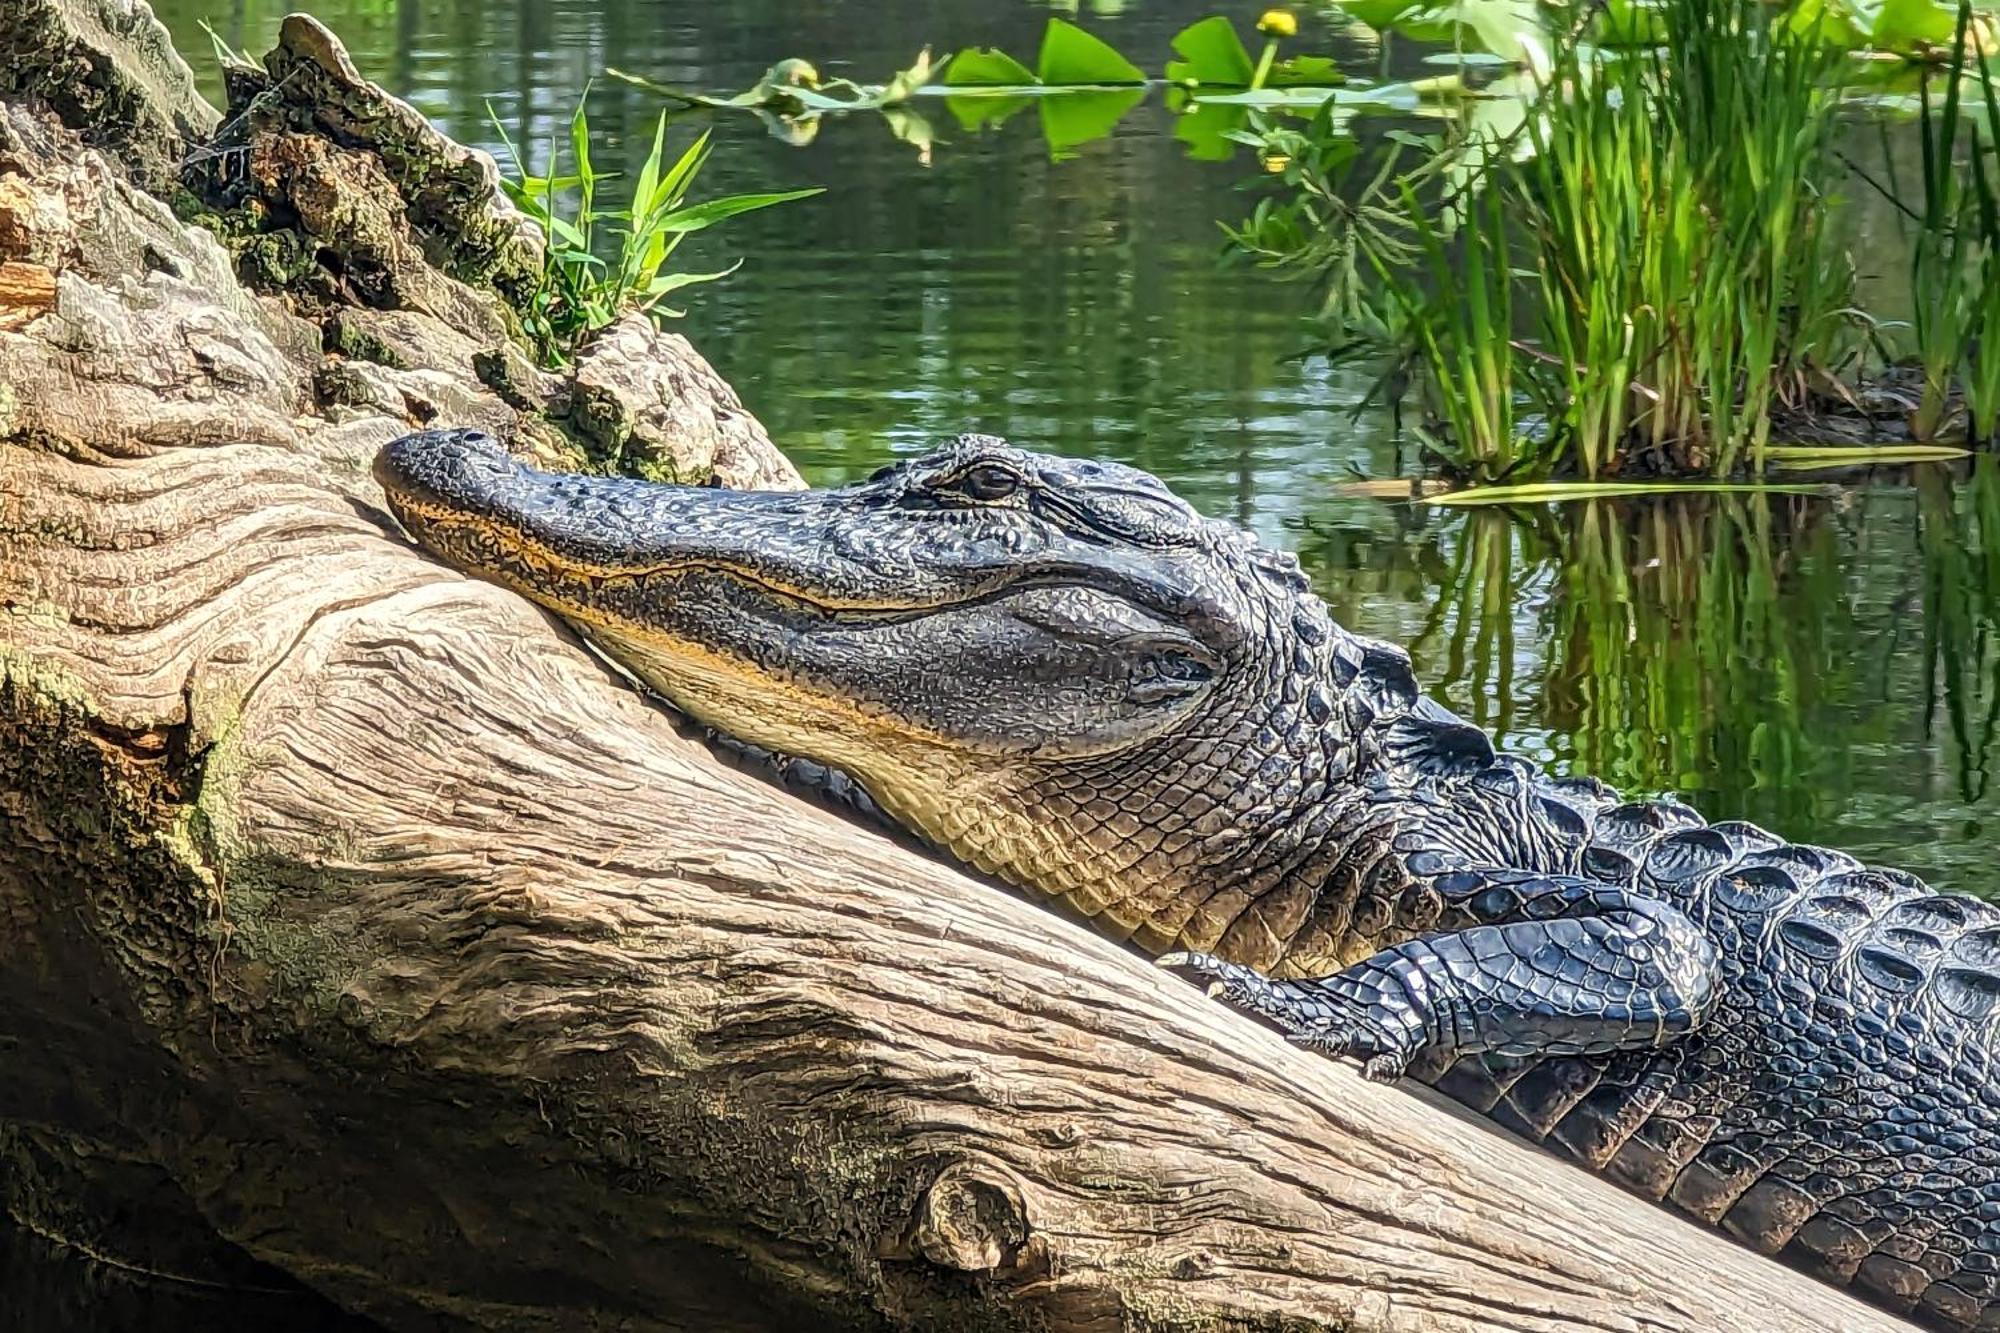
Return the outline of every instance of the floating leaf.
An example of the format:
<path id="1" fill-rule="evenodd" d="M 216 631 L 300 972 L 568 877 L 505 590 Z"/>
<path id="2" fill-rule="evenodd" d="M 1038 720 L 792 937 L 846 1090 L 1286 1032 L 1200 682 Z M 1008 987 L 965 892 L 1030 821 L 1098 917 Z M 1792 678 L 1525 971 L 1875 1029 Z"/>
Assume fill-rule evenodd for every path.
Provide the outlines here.
<path id="1" fill-rule="evenodd" d="M 1316 86 L 1335 86 L 1347 83 L 1347 75 L 1341 71 L 1333 58 L 1324 56 L 1300 55 L 1275 62 L 1267 77 L 1266 86 L 1277 87 Z"/>
<path id="2" fill-rule="evenodd" d="M 1447 482 L 1433 478 L 1420 479 L 1409 478 L 1380 478 L 1338 483 L 1332 488 L 1335 495 L 1345 498 L 1396 500 L 1407 500 L 1437 493 L 1447 488 Z"/>
<path id="3" fill-rule="evenodd" d="M 1105 85 L 1142 85 L 1146 80 L 1144 73 L 1108 44 L 1074 24 L 1052 17 L 1046 26 L 1038 63 L 1038 77 L 1043 84 L 1076 86 Z"/>
<path id="4" fill-rule="evenodd" d="M 1038 81 L 1034 73 L 1012 57 L 994 48 L 976 47 L 959 51 L 947 64 L 942 82 L 948 87 L 1015 86 L 1036 85 Z"/>
<path id="5" fill-rule="evenodd" d="M 607 76 L 688 105 L 721 110 L 762 108 L 791 113 L 803 108 L 819 86 L 819 73 L 808 61 L 790 57 L 771 66 L 755 85 L 745 91 L 726 98 L 673 87 L 615 67 L 605 69 Z"/>
<path id="6" fill-rule="evenodd" d="M 1959 460 L 1969 456 L 1971 450 L 1949 446 L 1910 444 L 1871 446 L 1773 446 L 1766 449 L 1766 456 L 1774 465 L 1787 470 L 1807 470 L 1877 466 L 1894 466 Z"/>
<path id="7" fill-rule="evenodd" d="M 879 88 L 872 89 L 838 80 L 822 89 L 791 89 L 783 99 L 771 105 L 791 114 L 838 112 L 879 108 Z M 843 91 L 846 95 L 837 95 L 836 89 Z"/>
<path id="8" fill-rule="evenodd" d="M 1167 63 L 1165 75 L 1169 82 L 1192 83 L 1217 87 L 1247 87 L 1254 75 L 1254 63 L 1229 18 L 1215 14 L 1187 26 L 1172 39 L 1172 48 L 1183 59 Z"/>
<path id="9" fill-rule="evenodd" d="M 1586 483 L 1580 482 L 1475 487 L 1427 497 L 1427 504 L 1447 506 L 1559 503 L 1611 498 L 1670 494 L 1701 493 L 1818 494 L 1819 486 L 1751 483 L 1681 482 Z"/>

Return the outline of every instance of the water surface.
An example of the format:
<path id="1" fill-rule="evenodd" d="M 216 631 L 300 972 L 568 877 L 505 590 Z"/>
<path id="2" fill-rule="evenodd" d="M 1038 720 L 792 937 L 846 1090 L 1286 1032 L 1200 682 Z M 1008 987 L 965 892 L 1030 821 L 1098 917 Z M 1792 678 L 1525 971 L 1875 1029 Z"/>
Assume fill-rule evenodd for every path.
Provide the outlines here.
<path id="1" fill-rule="evenodd" d="M 1296 551 L 1343 623 L 1409 645 L 1425 682 L 1519 753 L 1640 791 L 1682 791 L 1712 818 L 1738 817 L 1920 871 L 1942 886 L 2000 893 L 1990 831 L 2000 691 L 2000 475 L 1989 465 L 1807 495 L 1731 496 L 1474 514 L 1339 496 L 1343 480 L 1395 473 L 1399 445 L 1382 413 L 1353 411 L 1366 387 L 1360 376 L 1293 359 L 1308 294 L 1220 264 L 1218 221 L 1240 214 L 1255 164 L 1191 162 L 1172 137 L 1172 115 L 1148 102 L 1107 138 L 1052 162 L 1032 116 L 974 135 L 935 115 L 939 141 L 924 154 L 872 117 L 827 122 L 804 148 L 780 143 L 749 118 L 717 120 L 712 190 L 827 186 L 824 196 L 741 220 L 685 250 L 689 268 L 748 258 L 740 274 L 694 293 L 685 329 L 816 481 L 841 481 L 959 430 L 987 430 L 1042 449 L 1119 458 L 1155 470 L 1201 506 Z M 758 0 L 720 5 L 641 0 L 340 0 L 316 6 L 370 74 L 465 140 L 496 148 L 488 104 L 518 140 L 545 142 L 607 62 L 677 85 L 734 92 L 779 58 L 804 54 L 829 73 L 879 81 L 929 43 L 941 51 L 977 41 L 1032 54 L 1048 8 L 1009 0 Z M 212 85 L 202 18 L 237 48 L 267 49 L 284 8 L 244 1 L 166 0 L 155 5 Z M 1080 20 L 1155 69 L 1176 29 L 1218 6 L 1186 0 L 1130 0 Z M 627 86 L 598 79 L 588 101 L 606 161 L 642 153 L 658 104 Z M 1365 70 L 1383 57 L 1365 40 L 1308 26 L 1308 37 Z M 27 1327 L 74 1327 L 67 1309 Z"/>

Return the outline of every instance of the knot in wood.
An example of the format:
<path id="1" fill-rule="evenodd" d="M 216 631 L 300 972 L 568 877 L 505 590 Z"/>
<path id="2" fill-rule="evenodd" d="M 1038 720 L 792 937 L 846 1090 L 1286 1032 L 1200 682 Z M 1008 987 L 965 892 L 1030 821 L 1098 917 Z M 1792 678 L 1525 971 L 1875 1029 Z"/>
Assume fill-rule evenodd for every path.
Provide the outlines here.
<path id="1" fill-rule="evenodd" d="M 1019 1184 L 998 1166 L 957 1163 L 943 1168 L 918 1202 L 910 1249 L 937 1266 L 968 1272 L 987 1272 L 1014 1266 L 1029 1233 L 1026 1205 Z"/>

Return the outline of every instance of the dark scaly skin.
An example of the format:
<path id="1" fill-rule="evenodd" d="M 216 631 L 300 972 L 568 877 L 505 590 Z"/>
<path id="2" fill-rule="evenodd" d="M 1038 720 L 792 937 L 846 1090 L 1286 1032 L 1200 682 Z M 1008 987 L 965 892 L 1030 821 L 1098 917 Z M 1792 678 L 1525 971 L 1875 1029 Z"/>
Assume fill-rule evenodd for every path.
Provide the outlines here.
<path id="1" fill-rule="evenodd" d="M 547 604 L 695 717 L 747 743 L 840 767 L 902 825 L 968 863 L 1063 901 L 1308 1044 L 1361 1058 L 1372 1077 L 1416 1076 L 1637 1191 L 1938 1329 L 2000 1328 L 2000 1093 L 1993 1068 L 2000 1011 L 2000 909 L 1822 848 L 1789 845 L 1747 823 L 1710 824 L 1674 801 L 1624 803 L 1599 783 L 1545 777 L 1419 694 L 1405 653 L 1334 626 L 1294 563 L 1227 525 L 1205 522 L 1151 477 L 1124 467 L 1037 456 L 974 436 L 839 491 L 756 495 L 534 473 L 469 432 L 427 432 L 389 445 L 375 469 L 403 525 L 439 556 Z"/>

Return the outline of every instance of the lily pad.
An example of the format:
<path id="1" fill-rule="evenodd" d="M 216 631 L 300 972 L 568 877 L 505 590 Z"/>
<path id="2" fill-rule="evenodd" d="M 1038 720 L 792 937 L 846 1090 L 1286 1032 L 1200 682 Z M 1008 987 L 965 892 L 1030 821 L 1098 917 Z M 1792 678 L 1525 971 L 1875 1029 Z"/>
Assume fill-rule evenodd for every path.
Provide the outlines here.
<path id="1" fill-rule="evenodd" d="M 1007 54 L 994 48 L 979 47 L 962 50 L 949 60 L 942 81 L 947 87 L 1006 86 L 1036 85 L 1039 81 L 1034 72 Z"/>
<path id="2" fill-rule="evenodd" d="M 1255 72 L 1254 62 L 1229 19 L 1219 14 L 1195 22 L 1182 30 L 1172 39 L 1172 48 L 1183 59 L 1167 62 L 1165 75 L 1169 82 L 1224 87 L 1247 87 Z"/>
<path id="3" fill-rule="evenodd" d="M 1071 23 L 1052 17 L 1046 26 L 1036 74 L 1042 84 L 1075 86 L 1106 85 L 1143 85 L 1147 78 L 1140 69 L 1101 39 Z"/>

